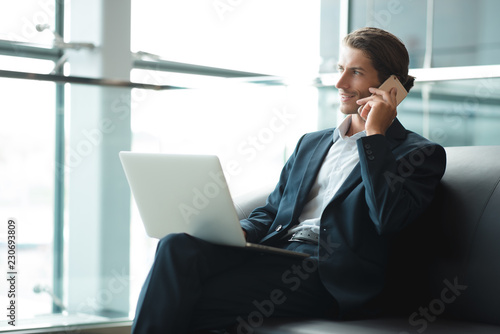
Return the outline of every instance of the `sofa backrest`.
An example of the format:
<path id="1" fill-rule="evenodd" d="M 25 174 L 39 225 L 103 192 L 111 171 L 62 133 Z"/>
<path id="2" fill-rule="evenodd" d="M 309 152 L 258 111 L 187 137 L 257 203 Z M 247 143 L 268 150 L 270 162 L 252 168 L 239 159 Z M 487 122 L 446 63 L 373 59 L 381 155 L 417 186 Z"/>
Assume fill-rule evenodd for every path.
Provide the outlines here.
<path id="1" fill-rule="evenodd" d="M 496 324 L 500 323 L 500 146 L 447 147 L 447 167 L 433 202 L 425 214 L 402 233 L 401 237 L 394 244 L 392 253 L 387 296 L 389 305 L 410 317 L 416 311 L 420 317 L 421 307 L 428 310 L 430 318 L 441 315 Z"/>
<path id="2" fill-rule="evenodd" d="M 269 194 L 272 192 L 273 188 L 269 186 L 255 189 L 239 196 L 235 197 L 234 204 L 240 220 L 248 217 L 253 210 L 258 207 L 264 205 Z"/>
<path id="3" fill-rule="evenodd" d="M 439 219 L 435 223 L 440 225 L 434 242 L 436 253 L 431 268 L 431 294 L 439 297 L 446 287 L 442 281 L 446 279 L 461 286 L 459 293 L 453 301 L 445 304 L 449 314 L 465 319 L 500 324 L 500 161 L 500 146 L 477 146 L 473 147 L 455 147 L 447 148 L 447 169 L 442 181 Z"/>
<path id="4" fill-rule="evenodd" d="M 382 301 L 392 313 L 396 312 L 408 317 L 415 313 L 422 312 L 421 307 L 428 310 L 429 317 L 448 316 L 496 324 L 500 323 L 500 146 L 447 147 L 447 168 L 431 206 L 416 222 L 403 231 L 394 243 L 390 263 L 387 288 Z M 244 218 L 256 207 L 263 204 L 270 190 L 266 189 L 255 193 L 249 194 L 236 201 L 240 218 Z"/>

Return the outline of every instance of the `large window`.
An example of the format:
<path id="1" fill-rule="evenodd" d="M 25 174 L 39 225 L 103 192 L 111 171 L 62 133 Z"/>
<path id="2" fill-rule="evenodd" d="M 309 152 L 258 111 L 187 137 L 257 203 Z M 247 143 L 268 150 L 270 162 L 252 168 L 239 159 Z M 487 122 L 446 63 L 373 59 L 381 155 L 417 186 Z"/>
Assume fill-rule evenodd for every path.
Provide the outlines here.
<path id="1" fill-rule="evenodd" d="M 350 2 L 352 6 L 352 20 L 349 27 L 353 29 L 365 26 L 373 26 L 389 30 L 402 39 L 409 50 L 412 68 L 462 66 L 498 64 L 498 60 L 500 56 L 500 36 L 495 32 L 498 28 L 498 21 L 495 15 L 500 9 L 500 2 L 493 0 L 442 0 L 424 1 L 402 0 L 395 1 L 373 0 L 356 0 Z"/>
<path id="2" fill-rule="evenodd" d="M 320 1 L 284 0 L 262 1 L 204 1 L 194 5 L 188 1 L 167 1 L 151 0 L 141 1 L 133 0 L 132 5 L 132 42 L 131 46 L 133 51 L 143 51 L 158 55 L 168 60 L 270 75 L 316 75 L 319 63 L 319 27 Z"/>
<path id="3" fill-rule="evenodd" d="M 37 44 L 42 46 L 51 47 L 54 37 L 49 29 L 42 33 L 37 30 L 37 25 L 45 26 L 54 28 L 55 22 L 55 5 L 56 1 L 52 0 L 35 0 L 15 1 L 13 2 L 5 0 L 1 0 L 0 5 L 2 9 L 0 12 L 0 40 L 13 41 Z"/>
<path id="4" fill-rule="evenodd" d="M 4 276 L 8 273 L 7 260 L 8 251 L 7 244 L 8 220 L 12 218 L 16 221 L 16 258 L 14 270 L 19 273 L 16 289 L 17 312 L 25 318 L 31 318 L 44 314 L 51 314 L 54 309 L 53 291 L 55 261 L 54 253 L 55 203 L 56 191 L 55 158 L 57 132 L 56 127 L 56 84 L 52 82 L 41 82 L 26 80 L 0 78 L 0 89 L 2 93 L 0 112 L 0 185 L 2 191 L 0 195 L 1 228 L 0 237 L 1 266 Z M 10 2 L 2 1 L 0 13 L 0 34 L 2 53 L 0 57 L 0 70 L 39 73 L 50 73 L 54 67 L 54 61 L 49 60 L 50 56 L 42 51 L 36 56 L 25 51 L 24 45 L 39 45 L 41 50 L 46 50 L 55 37 L 36 31 L 36 24 L 43 23 L 54 26 L 55 9 L 54 1 L 44 1 Z M 0 298 L 3 309 L 9 305 L 10 286 L 2 279 Z M 2 325 L 7 323 L 8 317 L 1 319 Z"/>
<path id="5" fill-rule="evenodd" d="M 335 82 L 340 41 L 346 32 L 368 25 L 384 28 L 399 36 L 410 50 L 412 73 L 418 78 L 415 86 L 397 111 L 404 126 L 446 146 L 469 145 L 500 145 L 497 129 L 500 125 L 500 41 L 495 13 L 500 10 L 499 0 L 398 0 L 339 0 L 207 1 L 196 3 L 179 0 L 110 0 L 84 1 L 33 0 L 27 1 L 0 1 L 0 87 L 3 94 L 0 103 L 0 263 L 3 276 L 7 273 L 7 220 L 14 217 L 18 223 L 17 255 L 19 266 L 16 329 L 44 327 L 85 330 L 89 324 L 130 323 L 140 289 L 152 262 L 156 241 L 146 236 L 118 159 L 119 150 L 180 153 L 208 153 L 220 155 L 223 167 L 238 165 L 225 171 L 234 197 L 273 184 L 300 136 L 306 132 L 334 126 L 342 119 Z M 6 280 L 1 280 L 0 307 L 8 305 Z M 0 319 L 0 331 L 13 329 L 5 319 Z"/>
<path id="6" fill-rule="evenodd" d="M 50 296 L 42 290 L 52 286 L 53 278 L 53 242 L 54 210 L 53 206 L 54 190 L 55 110 L 55 85 L 51 83 L 41 83 L 23 80 L 9 80 L 0 78 L 0 89 L 3 93 L 0 106 L 0 144 L 0 188 L 5 190 L 0 193 L 0 206 L 2 214 L 2 234 L 4 238 L 7 231 L 7 218 L 17 219 L 18 252 L 17 253 L 20 277 L 17 289 L 21 292 L 18 297 L 18 303 L 23 306 L 22 311 L 26 317 L 52 312 L 52 304 Z M 7 250 L 2 237 L 2 270 L 6 271 Z M 2 294 L 2 305 L 8 305 L 4 288 Z"/>

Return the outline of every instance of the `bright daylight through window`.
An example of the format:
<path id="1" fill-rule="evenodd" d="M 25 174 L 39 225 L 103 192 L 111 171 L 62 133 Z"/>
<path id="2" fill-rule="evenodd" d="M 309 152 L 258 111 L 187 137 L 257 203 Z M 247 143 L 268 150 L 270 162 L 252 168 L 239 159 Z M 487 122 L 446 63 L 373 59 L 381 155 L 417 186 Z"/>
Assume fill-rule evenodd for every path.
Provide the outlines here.
<path id="1" fill-rule="evenodd" d="M 303 133 L 336 126 L 340 120 L 338 91 L 335 87 L 340 41 L 347 32 L 368 25 L 386 29 L 401 37 L 410 52 L 411 73 L 417 77 L 416 84 L 398 110 L 398 116 L 408 128 L 445 146 L 500 145 L 499 129 L 500 79 L 500 43 L 497 14 L 500 10 L 500 1 L 490 0 L 350 0 L 232 0 L 187 1 L 181 0 L 34 0 L 14 1 L 0 0 L 0 8 L 0 230 L 0 270 L 10 279 L 0 282 L 0 305 L 9 315 L 0 319 L 0 330 L 45 327 L 83 329 L 97 325 L 128 326 L 134 313 L 139 292 L 151 265 L 157 240 L 147 237 L 118 158 L 118 151 L 218 154 L 233 196 L 243 196 L 254 189 L 274 186 L 283 165 Z"/>

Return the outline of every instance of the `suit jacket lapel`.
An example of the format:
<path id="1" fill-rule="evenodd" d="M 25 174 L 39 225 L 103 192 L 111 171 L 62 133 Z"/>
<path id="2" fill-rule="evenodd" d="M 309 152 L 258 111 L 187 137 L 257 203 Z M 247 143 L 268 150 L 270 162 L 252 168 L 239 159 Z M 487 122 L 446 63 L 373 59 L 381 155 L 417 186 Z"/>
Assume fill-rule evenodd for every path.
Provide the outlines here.
<path id="1" fill-rule="evenodd" d="M 329 131 L 325 133 L 314 149 L 310 152 L 310 159 L 303 171 L 303 176 L 295 202 L 295 207 L 292 220 L 296 220 L 301 213 L 303 208 L 306 203 L 309 193 L 313 185 L 321 167 L 324 159 L 333 143 L 332 132 Z"/>
<path id="2" fill-rule="evenodd" d="M 361 182 L 361 170 L 360 163 L 358 162 L 345 181 L 334 196 L 330 202 L 330 203 L 346 194 L 351 192 L 354 187 Z M 399 145 L 406 136 L 406 130 L 398 120 L 397 117 L 389 128 L 386 133 L 386 137 L 392 150 Z"/>

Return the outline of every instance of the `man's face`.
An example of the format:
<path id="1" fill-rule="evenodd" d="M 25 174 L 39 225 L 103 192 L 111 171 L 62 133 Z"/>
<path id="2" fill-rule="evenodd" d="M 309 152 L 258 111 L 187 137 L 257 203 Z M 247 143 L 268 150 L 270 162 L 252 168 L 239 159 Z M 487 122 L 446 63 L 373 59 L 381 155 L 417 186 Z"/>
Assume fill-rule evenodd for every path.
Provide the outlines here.
<path id="1" fill-rule="evenodd" d="M 338 64 L 338 68 L 340 75 L 339 80 L 335 86 L 339 90 L 340 100 L 340 111 L 345 114 L 356 114 L 359 107 L 356 103 L 357 100 L 371 95 L 368 88 L 373 87 L 377 88 L 381 84 L 378 79 L 378 73 L 372 65 L 371 60 L 363 54 L 362 50 L 344 46 L 341 51 L 340 59 Z"/>

